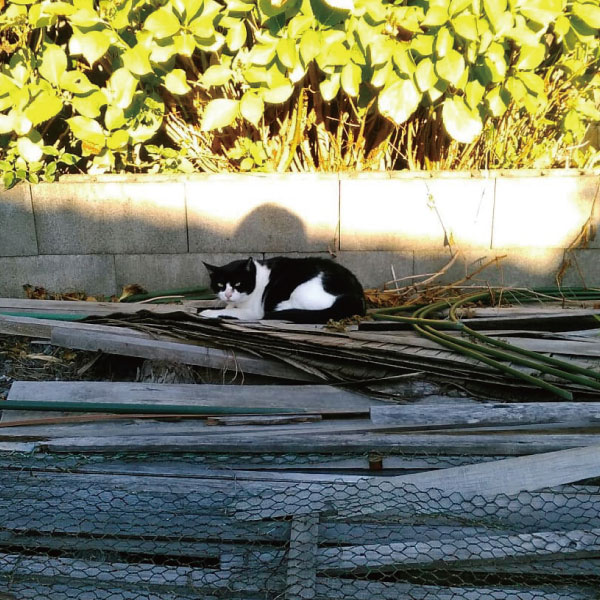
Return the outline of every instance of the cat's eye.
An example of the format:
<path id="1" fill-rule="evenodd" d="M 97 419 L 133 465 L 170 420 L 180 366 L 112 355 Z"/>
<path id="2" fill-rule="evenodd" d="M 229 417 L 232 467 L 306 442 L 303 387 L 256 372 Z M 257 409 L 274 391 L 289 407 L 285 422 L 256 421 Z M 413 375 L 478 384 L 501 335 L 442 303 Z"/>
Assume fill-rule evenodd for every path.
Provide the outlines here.
<path id="1" fill-rule="evenodd" d="M 234 287 L 236 287 L 236 288 L 240 286 L 241 284 L 241 282 L 236 282 L 238 283 L 235 283 Z"/>
<path id="2" fill-rule="evenodd" d="M 224 284 L 222 283 L 217 283 L 217 287 L 222 288 L 224 287 Z"/>

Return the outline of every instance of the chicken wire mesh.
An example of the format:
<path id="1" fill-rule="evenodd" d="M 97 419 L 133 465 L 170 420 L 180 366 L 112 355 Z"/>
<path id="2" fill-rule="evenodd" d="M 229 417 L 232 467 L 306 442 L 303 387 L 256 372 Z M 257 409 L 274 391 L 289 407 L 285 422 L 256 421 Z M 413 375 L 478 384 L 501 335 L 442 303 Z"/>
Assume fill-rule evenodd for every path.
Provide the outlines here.
<path id="1" fill-rule="evenodd" d="M 1 472 L 0 599 L 154 600 L 221 599 L 463 599 L 567 600 L 600 598 L 600 489 L 597 480 L 515 495 L 486 496 L 419 488 L 390 481 L 389 476 L 363 476 L 320 473 L 310 475 L 297 471 L 276 474 L 266 470 L 231 472 L 224 468 L 226 456 L 126 456 L 101 457 L 65 456 L 61 458 L 14 455 L 3 459 Z M 293 455 L 270 458 L 270 464 L 292 463 Z M 230 464 L 241 457 L 229 456 Z"/>

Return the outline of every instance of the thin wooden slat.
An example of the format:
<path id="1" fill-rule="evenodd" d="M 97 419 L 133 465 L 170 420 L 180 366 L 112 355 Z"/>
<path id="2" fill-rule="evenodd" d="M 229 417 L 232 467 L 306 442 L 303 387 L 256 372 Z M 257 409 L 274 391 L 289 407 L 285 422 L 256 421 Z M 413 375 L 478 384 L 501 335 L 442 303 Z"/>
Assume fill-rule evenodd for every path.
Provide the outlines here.
<path id="1" fill-rule="evenodd" d="M 137 337 L 128 338 L 120 335 L 92 333 L 84 331 L 53 328 L 50 344 L 58 346 L 75 349 L 94 351 L 101 350 L 105 353 L 139 357 L 148 359 L 172 361 L 214 369 L 259 374 L 263 376 L 300 381 L 315 381 L 317 377 L 278 361 L 256 357 L 244 352 L 233 352 L 195 345 L 160 340 L 144 339 Z"/>

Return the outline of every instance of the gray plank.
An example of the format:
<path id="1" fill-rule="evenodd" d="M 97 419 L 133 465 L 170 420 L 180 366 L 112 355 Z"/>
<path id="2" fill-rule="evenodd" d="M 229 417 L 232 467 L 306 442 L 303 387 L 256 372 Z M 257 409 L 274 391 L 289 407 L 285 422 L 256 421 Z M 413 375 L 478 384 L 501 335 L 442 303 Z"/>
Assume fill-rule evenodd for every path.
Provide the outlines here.
<path id="1" fill-rule="evenodd" d="M 371 419 L 374 424 L 431 425 L 463 424 L 468 425 L 502 425 L 536 423 L 567 423 L 571 421 L 587 421 L 600 424 L 600 402 L 542 402 L 520 403 L 455 403 L 432 405 L 400 405 L 372 406 L 371 411 Z"/>
<path id="2" fill-rule="evenodd" d="M 140 357 L 148 359 L 172 361 L 221 370 L 259 374 L 270 377 L 300 381 L 317 381 L 315 376 L 278 361 L 260 358 L 244 352 L 232 352 L 196 345 L 152 339 L 145 339 L 137 337 L 128 338 L 122 335 L 93 333 L 84 331 L 54 328 L 51 337 L 51 343 L 57 346 L 90 351 L 101 351 L 111 354 Z"/>
<path id="3" fill-rule="evenodd" d="M 424 492 L 424 501 L 430 501 L 431 494 L 435 492 L 439 495 L 439 500 L 434 506 L 441 511 L 445 502 L 448 507 L 457 502 L 452 500 L 452 494 L 458 494 L 460 500 L 467 501 L 474 497 L 491 498 L 500 495 L 515 495 L 522 491 L 532 491 L 600 476 L 600 449 L 598 445 L 506 459 L 382 479 L 371 478 L 352 490 L 340 484 L 328 486 L 321 484 L 319 489 L 301 484 L 291 487 L 282 495 L 274 493 L 268 508 L 253 499 L 245 499 L 238 504 L 240 518 L 262 518 L 321 511 L 336 511 L 340 515 L 354 516 L 396 511 L 407 503 L 408 491 L 413 498 Z M 315 499 L 310 509 L 304 508 L 292 500 L 294 496 L 301 497 L 312 489 Z M 435 446 L 430 439 L 429 443 L 432 451 Z"/>
<path id="4" fill-rule="evenodd" d="M 287 565 L 286 600 L 312 600 L 316 594 L 316 580 L 317 576 L 316 562 L 319 532 L 319 517 L 314 515 L 296 517 L 292 519 Z"/>
<path id="5" fill-rule="evenodd" d="M 319 548 L 317 552 L 317 563 L 319 571 L 338 572 L 369 569 L 393 569 L 399 566 L 406 567 L 443 566 L 457 564 L 468 565 L 485 561 L 495 564 L 506 559 L 519 560 L 546 558 L 565 558 L 569 556 L 592 556 L 600 550 L 600 529 L 589 529 L 564 532 L 546 531 L 529 534 L 473 536 L 460 539 L 442 539 L 431 542 L 414 542 L 349 546 L 338 548 Z"/>
<path id="6" fill-rule="evenodd" d="M 317 600 L 374 600 L 482 600 L 547 600 L 592 600 L 596 598 L 594 590 L 562 587 L 554 591 L 543 588 L 496 587 L 488 588 L 469 587 L 467 588 L 380 582 L 320 577 L 317 580 Z"/>
<path id="7" fill-rule="evenodd" d="M 42 450 L 59 453 L 83 452 L 87 453 L 112 451 L 153 452 L 190 452 L 197 451 L 228 453 L 322 453 L 369 452 L 443 455 L 448 454 L 466 454 L 480 456 L 516 456 L 556 451 L 593 445 L 600 445 L 600 434 L 559 434 L 549 435 L 521 434 L 485 434 L 469 435 L 431 434 L 427 435 L 380 433 L 362 433 L 312 434 L 308 437 L 282 432 L 276 435 L 245 434 L 207 437 L 202 435 L 115 437 L 61 438 L 38 443 L 37 447 Z"/>
<path id="8" fill-rule="evenodd" d="M 39 338 L 50 339 L 53 329 L 58 328 L 103 333 L 111 333 L 118 335 L 130 336 L 144 338 L 148 338 L 147 334 L 138 330 L 126 327 L 118 327 L 74 321 L 64 321 L 49 319 L 24 317 L 22 316 L 10 316 L 0 314 L 0 333 L 4 334 Z M 70 305 L 66 302 L 62 304 Z"/>
<path id="9" fill-rule="evenodd" d="M 196 315 L 198 305 L 196 300 L 191 306 L 184 304 L 115 303 L 111 302 L 66 301 L 58 300 L 42 300 L 7 298 L 0 298 L 0 313 L 36 313 L 93 315 L 104 316 L 118 313 L 125 314 L 134 314 L 142 310 L 146 310 L 154 313 L 167 314 L 175 312 L 189 312 Z M 210 300 L 208 305 L 213 306 L 214 301 Z"/>

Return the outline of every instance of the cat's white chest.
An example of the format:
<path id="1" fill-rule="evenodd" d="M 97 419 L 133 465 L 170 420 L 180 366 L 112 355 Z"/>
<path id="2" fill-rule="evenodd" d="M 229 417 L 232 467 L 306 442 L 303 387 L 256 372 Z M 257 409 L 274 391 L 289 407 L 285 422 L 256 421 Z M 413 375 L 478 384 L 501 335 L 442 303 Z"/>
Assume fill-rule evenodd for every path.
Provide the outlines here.
<path id="1" fill-rule="evenodd" d="M 322 275 L 318 275 L 296 287 L 288 300 L 280 302 L 275 308 L 275 311 L 292 309 L 309 310 L 323 310 L 331 307 L 336 300 L 336 296 L 329 293 L 324 290 L 322 282 Z"/>

